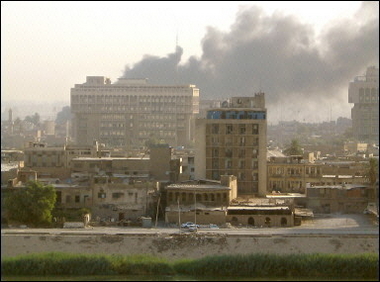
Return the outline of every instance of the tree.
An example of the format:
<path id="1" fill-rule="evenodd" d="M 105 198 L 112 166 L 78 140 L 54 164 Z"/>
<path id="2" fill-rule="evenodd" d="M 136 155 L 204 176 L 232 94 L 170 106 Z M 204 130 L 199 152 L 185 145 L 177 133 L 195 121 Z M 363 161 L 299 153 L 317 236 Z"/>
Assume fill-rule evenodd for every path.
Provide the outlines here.
<path id="1" fill-rule="evenodd" d="M 54 207 L 56 200 L 56 193 L 55 188 L 51 185 L 44 185 L 37 181 L 28 181 L 25 188 L 17 188 L 9 192 L 5 199 L 5 209 L 9 220 L 33 226 L 45 226 L 50 224 L 52 220 L 52 215 L 51 213 Z"/>
<path id="2" fill-rule="evenodd" d="M 289 156 L 292 155 L 303 155 L 303 151 L 300 145 L 299 146 L 298 140 L 294 139 L 290 142 L 292 143 L 283 151 L 284 154 Z"/>
<path id="3" fill-rule="evenodd" d="M 71 115 L 70 106 L 64 106 L 61 111 L 57 113 L 56 122 L 58 124 L 64 124 L 68 121 L 71 120 L 72 116 Z"/>
<path id="4" fill-rule="evenodd" d="M 370 184 L 370 186 L 373 190 L 376 204 L 377 213 L 379 213 L 378 192 L 378 187 L 375 186 L 376 182 L 378 179 L 378 163 L 377 159 L 373 158 L 370 158 L 368 163 L 365 168 L 365 176 L 368 180 Z"/>
<path id="5" fill-rule="evenodd" d="M 37 113 L 36 113 L 32 116 L 26 116 L 24 120 L 30 122 L 36 126 L 38 126 L 40 122 L 40 115 Z"/>
<path id="6" fill-rule="evenodd" d="M 369 181 L 370 185 L 372 186 L 375 184 L 378 177 L 378 163 L 376 159 L 375 158 L 371 158 L 370 157 L 369 162 L 366 168 L 366 177 Z"/>

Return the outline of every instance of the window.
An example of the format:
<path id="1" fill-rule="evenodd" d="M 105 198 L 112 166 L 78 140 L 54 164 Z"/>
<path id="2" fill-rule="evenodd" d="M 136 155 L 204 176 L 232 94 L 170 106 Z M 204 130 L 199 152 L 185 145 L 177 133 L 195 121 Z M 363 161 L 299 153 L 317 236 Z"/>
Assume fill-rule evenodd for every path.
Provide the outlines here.
<path id="1" fill-rule="evenodd" d="M 214 148 L 212 151 L 212 157 L 219 157 L 219 149 L 218 148 Z"/>
<path id="2" fill-rule="evenodd" d="M 252 180 L 254 181 L 258 181 L 258 173 L 253 172 L 252 175 Z"/>
<path id="3" fill-rule="evenodd" d="M 252 152 L 252 158 L 257 158 L 258 154 L 257 149 L 253 149 Z"/>
<path id="4" fill-rule="evenodd" d="M 245 173 L 243 172 L 239 172 L 238 174 L 238 178 L 241 180 L 246 180 Z"/>
<path id="5" fill-rule="evenodd" d="M 213 159 L 212 162 L 212 168 L 214 169 L 218 169 L 219 167 L 219 163 L 218 159 Z"/>
<path id="6" fill-rule="evenodd" d="M 226 124 L 226 134 L 232 134 L 233 132 L 233 125 L 232 124 L 228 124 L 227 126 Z"/>
<path id="7" fill-rule="evenodd" d="M 226 149 L 225 152 L 225 157 L 231 158 L 233 154 L 232 153 L 232 149 Z"/>
<path id="8" fill-rule="evenodd" d="M 120 198 L 124 196 L 124 193 L 118 192 L 114 192 L 116 193 L 112 193 L 112 198 L 115 199 Z"/>
<path id="9" fill-rule="evenodd" d="M 271 218 L 267 217 L 265 219 L 265 224 L 266 226 L 270 226 L 271 224 Z"/>
<path id="10" fill-rule="evenodd" d="M 79 203 L 80 201 L 80 197 L 81 196 L 77 195 L 75 197 L 75 203 Z"/>
<path id="11" fill-rule="evenodd" d="M 252 169 L 257 169 L 258 167 L 258 161 L 256 160 L 252 160 Z"/>
<path id="12" fill-rule="evenodd" d="M 245 134 L 246 132 L 246 126 L 245 125 L 241 125 L 240 124 L 239 129 L 240 134 Z"/>
<path id="13" fill-rule="evenodd" d="M 252 134 L 259 134 L 259 131 L 258 124 L 253 124 L 252 127 Z"/>
<path id="14" fill-rule="evenodd" d="M 102 192 L 99 192 L 98 194 L 98 198 L 106 198 L 106 193 Z"/>
<path id="15" fill-rule="evenodd" d="M 245 149 L 239 149 L 239 158 L 244 158 L 245 156 Z"/>
<path id="16" fill-rule="evenodd" d="M 217 124 L 212 124 L 211 133 L 214 134 L 218 134 L 219 132 L 219 125 Z"/>
<path id="17" fill-rule="evenodd" d="M 226 160 L 225 163 L 225 168 L 231 168 L 232 166 L 232 161 L 230 160 Z"/>
<path id="18" fill-rule="evenodd" d="M 244 169 L 245 167 L 245 161 L 243 160 L 239 160 L 239 169 Z"/>

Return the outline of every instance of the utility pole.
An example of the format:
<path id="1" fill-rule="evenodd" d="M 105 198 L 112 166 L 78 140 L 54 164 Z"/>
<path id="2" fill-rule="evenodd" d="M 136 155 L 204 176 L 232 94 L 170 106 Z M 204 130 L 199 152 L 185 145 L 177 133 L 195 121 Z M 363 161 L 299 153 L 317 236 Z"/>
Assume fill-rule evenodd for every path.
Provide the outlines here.
<path id="1" fill-rule="evenodd" d="M 181 227 L 180 212 L 179 197 L 179 195 L 177 199 L 178 207 L 178 216 L 179 230 L 179 234 L 181 231 Z"/>
<path id="2" fill-rule="evenodd" d="M 156 213 L 155 228 L 157 228 L 158 219 L 159 207 L 161 195 L 161 192 L 159 195 L 157 206 Z"/>

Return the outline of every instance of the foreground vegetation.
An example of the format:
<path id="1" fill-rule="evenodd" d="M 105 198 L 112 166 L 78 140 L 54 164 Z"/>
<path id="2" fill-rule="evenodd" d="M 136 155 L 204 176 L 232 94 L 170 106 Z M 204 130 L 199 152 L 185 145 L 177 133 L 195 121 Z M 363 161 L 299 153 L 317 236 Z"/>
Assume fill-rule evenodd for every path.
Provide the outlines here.
<path id="1" fill-rule="evenodd" d="M 337 278 L 378 279 L 379 261 L 379 254 L 356 254 L 352 255 L 344 254 L 302 254 L 280 255 L 268 254 L 234 255 L 212 256 L 199 259 L 181 259 L 174 261 L 143 255 L 128 256 L 114 255 L 96 255 L 53 253 L 45 253 L 1 258 L 1 270 L 2 276 L 11 275 L 138 275 L 172 275 L 176 274 L 198 276 L 231 277 L 237 275 L 243 277 L 290 277 Z"/>

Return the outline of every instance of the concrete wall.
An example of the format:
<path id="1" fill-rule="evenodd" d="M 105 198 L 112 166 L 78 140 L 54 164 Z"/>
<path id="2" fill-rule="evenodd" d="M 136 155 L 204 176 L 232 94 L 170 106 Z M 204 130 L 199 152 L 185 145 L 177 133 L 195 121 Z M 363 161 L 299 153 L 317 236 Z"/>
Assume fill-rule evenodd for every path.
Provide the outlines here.
<path id="1" fill-rule="evenodd" d="M 171 259 L 200 258 L 211 255 L 227 255 L 261 253 L 290 254 L 309 253 L 331 253 L 342 254 L 379 253 L 379 244 L 378 235 L 291 235 L 251 235 L 247 236 L 241 235 L 212 235 L 191 233 L 173 234 L 116 234 L 112 235 L 94 234 L 90 232 L 84 232 L 80 234 L 71 233 L 63 234 L 1 234 L 1 256 L 14 256 L 34 253 L 57 252 L 89 254 L 118 254 L 123 255 L 146 254 Z"/>

